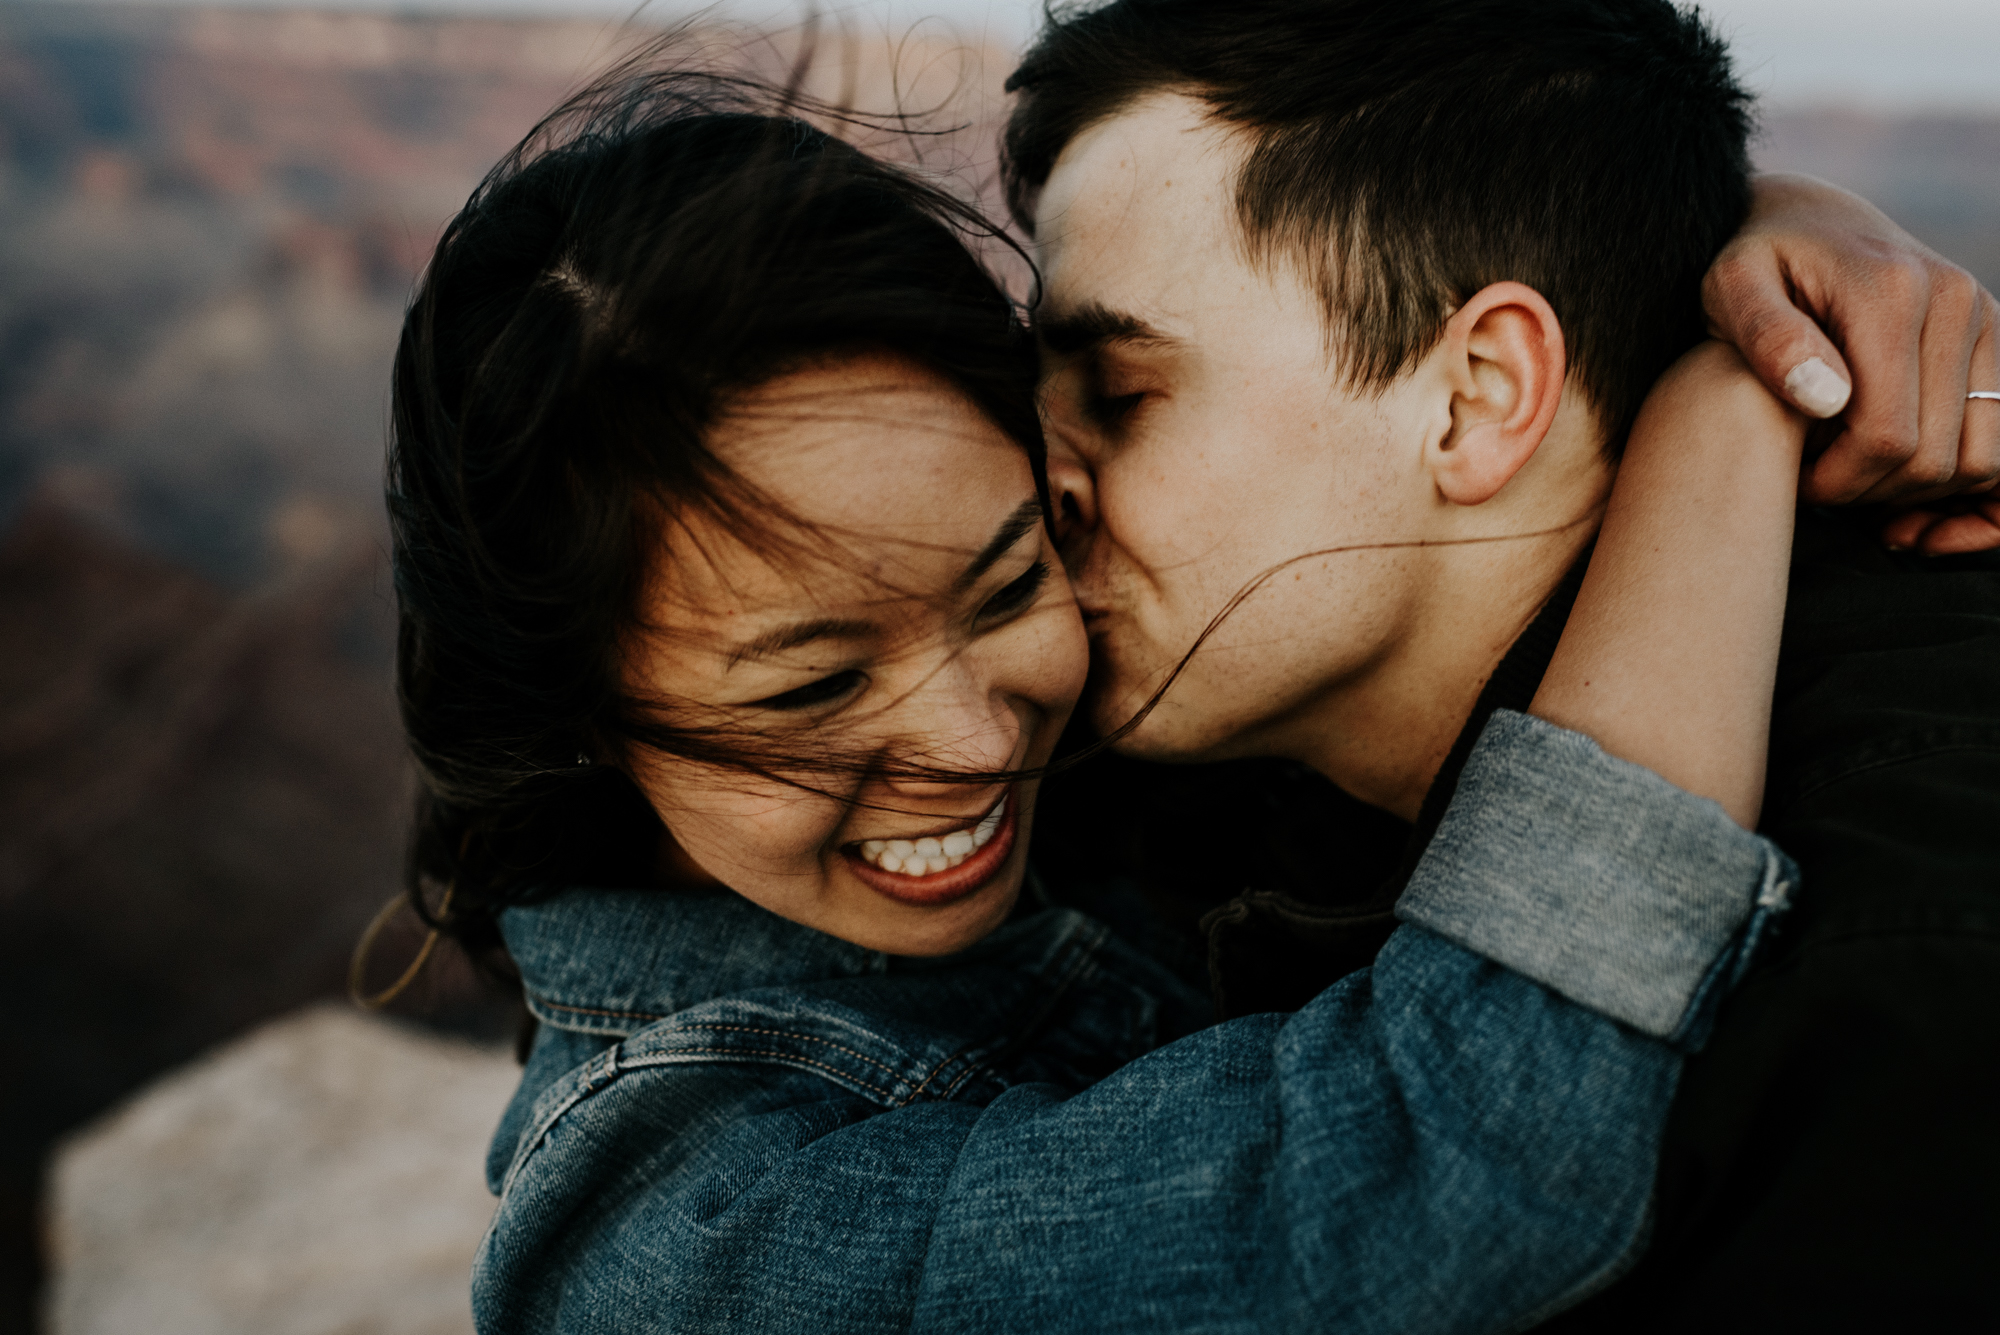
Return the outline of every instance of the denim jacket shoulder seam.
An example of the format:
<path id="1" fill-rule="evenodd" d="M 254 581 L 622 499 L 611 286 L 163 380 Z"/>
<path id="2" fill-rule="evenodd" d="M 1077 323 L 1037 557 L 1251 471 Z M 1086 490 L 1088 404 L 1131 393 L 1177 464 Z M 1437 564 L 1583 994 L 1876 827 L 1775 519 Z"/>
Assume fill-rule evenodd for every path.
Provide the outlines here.
<path id="1" fill-rule="evenodd" d="M 537 1119 L 530 1134 L 522 1137 L 502 1182 L 495 1216 L 497 1220 L 516 1179 L 527 1163 L 542 1146 L 557 1122 L 579 1103 L 611 1084 L 620 1072 L 620 1044 L 615 1043 L 600 1056 L 588 1062 L 572 1076 L 570 1088 L 544 1115 Z M 604 1068 L 601 1075 L 596 1068 L 601 1064 Z"/>
<path id="2" fill-rule="evenodd" d="M 838 1068 L 796 1054 L 770 1051 L 721 1048 L 670 1048 L 637 1057 L 627 1057 L 620 1042 L 573 1074 L 570 1086 L 535 1123 L 530 1134 L 523 1136 L 503 1178 L 499 1198 L 502 1207 L 521 1171 L 546 1142 L 553 1128 L 582 1102 L 602 1092 L 629 1072 L 690 1063 L 675 1058 L 745 1058 L 744 1064 L 808 1067 L 831 1078 L 836 1085 L 850 1082 L 876 1094 L 884 1105 L 897 1107 L 893 1093 Z"/>

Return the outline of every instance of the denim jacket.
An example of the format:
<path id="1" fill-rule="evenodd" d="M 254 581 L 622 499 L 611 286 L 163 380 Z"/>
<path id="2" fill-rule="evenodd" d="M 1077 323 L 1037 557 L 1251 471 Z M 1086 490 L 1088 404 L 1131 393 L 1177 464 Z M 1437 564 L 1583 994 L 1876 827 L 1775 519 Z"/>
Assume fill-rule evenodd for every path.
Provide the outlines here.
<path id="1" fill-rule="evenodd" d="M 1059 904 L 1023 913 L 972 949 L 945 959 L 888 958 L 787 922 L 731 894 L 575 889 L 506 913 L 502 928 L 542 1028 L 488 1164 L 500 1205 L 474 1268 L 474 1310 L 484 1333 L 693 1331 L 1497 1331 L 1528 1326 L 1611 1281 L 1643 1245 L 1658 1139 L 1681 1064 L 1790 892 L 1794 875 L 1781 853 L 1700 800 L 1558 728 L 1502 712 L 1469 761 L 1455 801 L 1398 908 L 1404 922 L 1372 968 L 1342 979 L 1302 1010 L 1205 1026 L 1201 999 L 1100 922 Z"/>

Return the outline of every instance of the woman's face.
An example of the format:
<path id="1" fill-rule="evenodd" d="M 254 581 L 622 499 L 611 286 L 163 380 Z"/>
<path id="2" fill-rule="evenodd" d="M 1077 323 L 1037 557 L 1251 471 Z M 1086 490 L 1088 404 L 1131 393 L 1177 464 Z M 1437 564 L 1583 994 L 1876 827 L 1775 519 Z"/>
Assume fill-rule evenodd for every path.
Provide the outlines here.
<path id="1" fill-rule="evenodd" d="M 773 752 L 984 773 L 1044 764 L 1083 686 L 1088 650 L 1071 592 L 1043 526 L 1026 454 L 938 375 L 891 356 L 856 356 L 781 377 L 741 401 L 712 442 L 723 461 L 807 528 L 811 537 L 763 554 L 705 519 L 670 528 L 643 607 L 648 630 L 631 649 L 629 686 L 663 701 L 665 722 L 747 733 Z M 872 773 L 799 772 L 818 791 L 646 752 L 634 752 L 631 772 L 670 830 L 679 871 L 706 874 L 781 916 L 868 948 L 906 955 L 944 954 L 970 945 L 1006 918 L 1022 883 L 1036 784 L 924 782 Z"/>

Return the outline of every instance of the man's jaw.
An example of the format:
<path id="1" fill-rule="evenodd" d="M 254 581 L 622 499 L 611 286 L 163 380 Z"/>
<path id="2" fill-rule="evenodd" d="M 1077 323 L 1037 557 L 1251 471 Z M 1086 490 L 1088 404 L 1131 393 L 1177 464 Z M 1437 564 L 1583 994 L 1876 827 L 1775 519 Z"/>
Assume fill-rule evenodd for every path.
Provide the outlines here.
<path id="1" fill-rule="evenodd" d="M 1079 590 L 1078 600 L 1090 646 L 1091 667 L 1081 704 L 1100 737 L 1110 737 L 1150 704 L 1152 708 L 1133 730 L 1113 745 L 1118 754 L 1157 761 L 1198 760 L 1197 756 L 1183 757 L 1172 743 L 1168 717 L 1186 710 L 1184 686 L 1177 679 L 1157 702 L 1153 698 L 1181 664 L 1185 651 L 1171 656 L 1148 634 L 1132 610 L 1093 590 Z"/>

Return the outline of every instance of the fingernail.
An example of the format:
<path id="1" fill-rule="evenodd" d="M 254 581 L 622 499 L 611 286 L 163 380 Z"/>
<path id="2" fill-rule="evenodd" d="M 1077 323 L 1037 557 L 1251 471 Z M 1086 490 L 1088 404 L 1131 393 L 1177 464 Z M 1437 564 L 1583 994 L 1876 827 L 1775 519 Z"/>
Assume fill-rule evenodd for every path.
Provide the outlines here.
<path id="1" fill-rule="evenodd" d="M 1802 409 L 1819 418 L 1829 418 L 1840 412 L 1847 405 L 1852 387 L 1821 358 L 1813 357 L 1794 367 L 1785 378 L 1785 390 Z"/>

